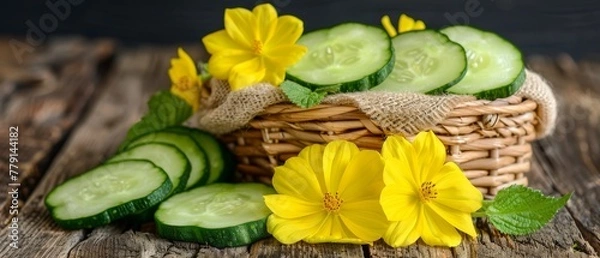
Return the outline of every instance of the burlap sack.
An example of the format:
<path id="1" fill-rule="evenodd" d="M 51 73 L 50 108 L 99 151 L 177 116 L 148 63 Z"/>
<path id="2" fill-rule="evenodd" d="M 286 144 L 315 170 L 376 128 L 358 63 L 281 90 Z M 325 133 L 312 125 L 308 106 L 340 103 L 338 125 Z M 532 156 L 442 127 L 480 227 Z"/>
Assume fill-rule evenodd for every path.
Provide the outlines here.
<path id="1" fill-rule="evenodd" d="M 433 96 L 411 93 L 357 92 L 327 96 L 323 101 L 324 104 L 335 104 L 356 106 L 369 117 L 385 131 L 402 133 L 407 135 L 411 135 L 427 129 L 443 121 L 452 109 L 461 103 L 474 100 L 473 96 L 461 96 L 453 95 Z M 238 91 L 230 92 L 227 82 L 213 79 L 207 84 L 211 91 L 210 98 L 203 102 L 199 114 L 199 128 L 218 135 L 228 133 L 244 127 L 248 122 L 267 107 L 271 105 L 288 101 L 280 89 L 269 84 L 261 83 Z M 553 132 L 556 118 L 556 101 L 548 84 L 537 74 L 531 71 L 526 71 L 526 81 L 516 95 L 535 101 L 539 104 L 538 109 L 539 122 L 536 126 L 538 139 Z"/>

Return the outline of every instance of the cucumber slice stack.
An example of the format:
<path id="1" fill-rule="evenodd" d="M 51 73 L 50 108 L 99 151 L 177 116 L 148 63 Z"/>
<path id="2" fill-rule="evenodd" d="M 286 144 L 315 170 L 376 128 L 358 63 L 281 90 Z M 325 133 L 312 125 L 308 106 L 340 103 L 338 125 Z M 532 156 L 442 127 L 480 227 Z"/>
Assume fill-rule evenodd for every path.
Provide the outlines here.
<path id="1" fill-rule="evenodd" d="M 494 99 L 507 97 L 515 93 L 524 82 L 525 72 L 521 53 L 516 47 L 506 40 L 493 33 L 476 29 L 468 26 L 452 26 L 439 31 L 430 30 L 412 31 L 399 34 L 391 40 L 382 29 L 355 23 L 347 23 L 305 34 L 297 42 L 308 47 L 308 53 L 296 64 L 288 69 L 286 78 L 317 92 L 331 93 L 361 91 L 368 90 L 394 92 L 413 92 L 429 94 L 441 94 L 445 93 L 475 96 L 484 99 Z"/>
<path id="2" fill-rule="evenodd" d="M 125 150 L 135 147 L 142 144 L 151 143 L 162 143 L 171 144 L 180 149 L 185 155 L 191 164 L 191 170 L 189 178 L 184 188 L 187 189 L 197 185 L 202 185 L 206 183 L 209 175 L 208 166 L 208 162 L 204 150 L 188 135 L 165 131 L 159 131 L 140 136 L 126 147 Z"/>
<path id="3" fill-rule="evenodd" d="M 370 90 L 377 91 L 402 92 L 416 92 L 430 94 L 434 94 L 443 93 L 445 89 L 455 84 L 461 80 L 466 72 L 467 68 L 467 61 L 465 55 L 465 50 L 458 44 L 452 41 L 445 35 L 433 30 L 422 30 L 418 31 L 413 31 L 401 34 L 392 39 L 393 45 L 395 49 L 395 63 L 393 71 L 383 83 Z"/>
<path id="4" fill-rule="evenodd" d="M 90 228 L 105 225 L 120 218 L 129 218 L 138 223 L 152 218 L 158 204 L 170 196 L 190 188 L 231 178 L 235 164 L 231 153 L 215 138 L 209 134 L 200 130 L 182 127 L 174 127 L 140 136 L 125 147 L 123 151 L 111 158 L 104 164 L 66 181 L 52 190 L 45 199 L 45 203 L 58 225 L 68 229 Z"/>
<path id="5" fill-rule="evenodd" d="M 172 145 L 161 143 L 148 143 L 136 146 L 111 158 L 106 162 L 108 163 L 127 160 L 138 159 L 147 160 L 160 167 L 166 172 L 173 186 L 172 190 L 169 194 L 174 194 L 184 190 L 190 174 L 191 165 L 184 153 Z"/>
<path id="6" fill-rule="evenodd" d="M 150 208 L 159 203 L 169 195 L 172 189 L 172 184 L 168 176 L 163 170 L 147 160 L 128 160 L 102 165 L 76 177 L 72 178 L 53 189 L 46 197 L 45 202 L 53 218 L 59 226 L 69 229 L 91 228 L 107 224 L 113 221 L 146 209 Z"/>
<path id="7" fill-rule="evenodd" d="M 346 23 L 328 29 L 324 29 L 305 34 L 299 39 L 298 44 L 307 46 L 308 51 L 300 61 L 288 69 L 286 78 L 299 84 L 309 88 L 314 91 L 331 93 L 361 91 L 367 90 L 384 81 L 390 73 L 394 65 L 394 49 L 387 34 L 383 29 L 356 23 Z"/>

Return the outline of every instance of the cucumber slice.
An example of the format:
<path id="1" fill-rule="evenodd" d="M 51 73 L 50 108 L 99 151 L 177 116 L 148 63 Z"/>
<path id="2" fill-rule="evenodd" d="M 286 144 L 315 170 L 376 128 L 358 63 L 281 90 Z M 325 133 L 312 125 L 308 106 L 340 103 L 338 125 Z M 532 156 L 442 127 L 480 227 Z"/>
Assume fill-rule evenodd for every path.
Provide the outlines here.
<path id="1" fill-rule="evenodd" d="M 460 81 L 465 74 L 467 69 L 467 63 L 465 51 L 460 45 L 452 41 L 445 35 L 433 30 L 422 30 L 418 31 L 412 31 L 400 34 L 392 39 L 393 44 L 395 51 L 395 64 L 392 72 L 383 83 L 370 90 L 377 91 L 402 92 L 413 92 L 433 94 L 439 94 L 444 92 L 444 90 Z"/>
<path id="2" fill-rule="evenodd" d="M 518 48 L 508 41 L 494 33 L 477 29 L 467 26 L 451 26 L 440 31 L 445 34 L 452 40 L 460 44 L 465 48 L 468 61 L 468 67 L 467 72 L 461 81 L 448 89 L 447 92 L 454 94 L 473 95 L 479 98 L 491 100 L 508 97 L 516 92 L 522 85 L 525 79 L 524 63 L 522 59 L 522 55 Z"/>
<path id="3" fill-rule="evenodd" d="M 198 129 L 180 126 L 176 127 L 166 128 L 167 131 L 179 133 L 184 133 L 191 137 L 204 151 L 206 153 L 209 164 L 210 173 L 207 183 L 208 184 L 219 182 L 227 181 L 233 177 L 236 163 L 233 154 L 221 143 L 212 135 L 209 133 Z"/>
<path id="4" fill-rule="evenodd" d="M 129 160 L 101 165 L 87 172 L 66 181 L 52 190 L 45 199 L 45 204 L 58 225 L 67 229 L 74 229 L 91 228 L 108 224 L 113 221 L 144 210 L 157 204 L 167 197 L 172 188 L 172 184 L 165 172 L 150 161 L 142 160 Z"/>
<path id="5" fill-rule="evenodd" d="M 158 131 L 140 136 L 128 145 L 125 150 L 127 150 L 139 145 L 147 143 L 164 143 L 173 145 L 183 152 L 191 164 L 191 169 L 189 177 L 187 181 L 185 189 L 189 189 L 196 186 L 205 184 L 208 179 L 209 173 L 208 166 L 208 161 L 205 153 L 191 137 L 187 135 L 164 131 Z"/>
<path id="6" fill-rule="evenodd" d="M 345 23 L 328 29 L 324 29 L 305 34 L 299 39 L 298 44 L 308 46 L 308 53 L 297 63 L 288 69 L 286 78 L 296 82 L 315 91 L 327 92 L 331 93 L 359 91 L 367 90 L 383 82 L 393 69 L 394 61 L 394 49 L 386 32 L 381 28 L 355 23 Z"/>
<path id="7" fill-rule="evenodd" d="M 201 187 L 173 196 L 161 204 L 155 214 L 155 221 L 158 235 L 167 239 L 204 243 L 221 248 L 247 245 L 265 237 L 269 235 L 266 229 L 266 219 L 271 213 L 264 203 L 263 196 L 275 193 L 274 189 L 265 185 L 257 183 L 251 183 L 229 184 L 219 183 Z"/>
<path id="8" fill-rule="evenodd" d="M 174 194 L 184 190 L 190 174 L 191 166 L 184 153 L 172 145 L 161 143 L 147 143 L 135 146 L 130 149 L 115 156 L 108 160 L 107 163 L 126 160 L 137 159 L 141 159 L 150 161 L 165 171 L 174 186 L 170 194 Z"/>

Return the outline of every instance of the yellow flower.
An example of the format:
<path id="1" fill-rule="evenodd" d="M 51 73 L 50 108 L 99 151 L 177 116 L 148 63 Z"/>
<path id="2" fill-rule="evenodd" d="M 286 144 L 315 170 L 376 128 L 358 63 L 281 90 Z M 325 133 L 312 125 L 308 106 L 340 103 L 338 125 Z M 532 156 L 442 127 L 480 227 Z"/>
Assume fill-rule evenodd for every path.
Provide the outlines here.
<path id="1" fill-rule="evenodd" d="M 397 34 L 414 30 L 422 30 L 426 28 L 424 22 L 420 20 L 416 20 L 416 21 L 412 18 L 402 13 L 398 21 L 398 29 L 396 30 L 392 24 L 388 15 L 386 15 L 381 18 L 381 22 L 383 26 L 387 32 L 391 37 L 395 37 Z"/>
<path id="2" fill-rule="evenodd" d="M 225 9 L 225 29 L 205 36 L 202 40 L 208 52 L 212 55 L 209 61 L 208 69 L 212 76 L 218 79 L 227 80 L 234 91 L 259 82 L 268 82 L 274 85 L 279 85 L 284 81 L 286 68 L 296 63 L 307 51 L 306 47 L 295 44 L 303 32 L 303 22 L 295 17 L 287 15 L 278 17 L 275 8 L 269 4 L 257 5 L 252 11 L 243 8 Z"/>
<path id="3" fill-rule="evenodd" d="M 378 152 L 370 150 L 359 150 L 355 144 L 347 141 L 338 140 L 331 142 L 325 146 L 319 145 L 312 145 L 302 150 L 297 157 L 290 158 L 284 165 L 276 168 L 273 180 L 273 185 L 278 194 L 265 196 L 265 203 L 273 213 L 268 219 L 267 226 L 269 232 L 279 241 L 285 244 L 290 244 L 303 240 L 310 243 L 331 242 L 360 244 L 373 242 L 381 237 L 389 225 L 379 203 L 379 198 L 383 184 L 382 174 L 383 168 L 383 160 Z"/>
<path id="4" fill-rule="evenodd" d="M 380 202 L 387 217 L 392 223 L 383 237 L 386 242 L 393 247 L 407 246 L 415 242 L 420 237 L 427 245 L 446 246 L 457 246 L 462 241 L 457 229 L 475 238 L 476 233 L 470 213 L 477 211 L 482 205 L 483 198 L 481 192 L 474 187 L 464 175 L 458 166 L 452 162 L 445 163 L 446 153 L 442 143 L 431 131 L 419 133 L 412 144 L 402 137 L 398 136 L 390 136 L 385 142 L 381 152 L 385 160 L 384 177 L 385 187 L 382 191 Z"/>
<path id="5" fill-rule="evenodd" d="M 171 90 L 170 88 L 171 93 L 183 99 L 196 111 L 199 107 L 200 91 L 202 84 L 198 77 L 196 66 L 191 58 L 182 48 L 178 48 L 178 58 L 171 59 L 171 66 L 168 72 L 172 83 Z"/>

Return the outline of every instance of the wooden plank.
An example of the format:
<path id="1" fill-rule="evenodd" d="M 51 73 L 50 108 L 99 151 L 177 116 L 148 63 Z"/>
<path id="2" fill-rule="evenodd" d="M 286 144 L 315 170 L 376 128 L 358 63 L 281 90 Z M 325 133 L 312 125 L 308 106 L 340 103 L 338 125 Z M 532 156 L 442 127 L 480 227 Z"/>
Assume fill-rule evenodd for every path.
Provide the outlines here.
<path id="1" fill-rule="evenodd" d="M 82 115 L 96 88 L 98 73 L 98 65 L 112 55 L 114 44 L 111 40 L 91 41 L 86 41 L 76 38 L 52 41 L 46 50 L 35 57 L 25 60 L 23 64 L 11 63 L 0 64 L 0 83 L 3 87 L 0 93 L 0 122 L 3 126 L 0 130 L 0 156 L 9 157 L 9 128 L 13 127 L 18 130 L 17 147 L 18 163 L 12 164 L 19 167 L 13 171 L 19 172 L 14 182 L 7 176 L 0 177 L 0 184 L 18 183 L 18 200 L 22 206 L 41 177 L 51 159 L 60 146 L 64 138 Z M 4 193 L 0 198 L 0 210 L 8 211 L 14 200 Z M 69 58 L 64 58 L 65 47 L 72 49 L 81 49 Z M 0 223 L 3 227 L 13 216 L 6 216 L 3 211 Z M 4 171 L 8 171 L 8 160 L 2 159 L 0 167 Z"/>
<path id="2" fill-rule="evenodd" d="M 256 258 L 269 257 L 364 257 L 363 249 L 360 245 L 342 244 L 308 244 L 304 242 L 300 242 L 292 245 L 283 245 L 273 238 L 269 238 L 257 242 L 252 245 L 250 251 L 250 257 Z"/>
<path id="3" fill-rule="evenodd" d="M 568 57 L 563 55 L 557 62 L 540 57 L 530 60 L 531 67 L 552 82 L 559 104 L 558 126 L 556 132 L 551 136 L 538 142 L 535 146 L 534 152 L 542 167 L 544 174 L 552 183 L 555 189 L 562 193 L 574 192 L 573 196 L 567 207 L 577 224 L 584 237 L 599 254 L 600 250 L 600 207 L 598 203 L 600 199 L 600 132 L 598 128 L 600 124 L 600 64 L 585 62 L 578 64 Z"/>
<path id="4" fill-rule="evenodd" d="M 203 255 L 210 256 L 235 253 L 247 253 L 246 248 L 221 251 L 214 248 L 204 247 L 197 244 L 173 243 L 146 232 L 136 232 L 129 230 L 131 225 L 115 224 L 95 229 L 90 232 L 83 230 L 66 231 L 59 228 L 52 221 L 43 203 L 43 198 L 51 188 L 70 177 L 79 174 L 100 163 L 113 153 L 131 125 L 140 118 L 141 114 L 146 110 L 145 103 L 151 94 L 160 88 L 168 88 L 167 70 L 170 58 L 175 53 L 174 49 L 143 48 L 135 51 L 125 51 L 118 58 L 116 67 L 107 82 L 106 88 L 87 117 L 67 141 L 64 147 L 52 164 L 43 180 L 38 186 L 22 210 L 20 220 L 20 248 L 16 250 L 6 246 L 0 247 L 0 257 L 147 257 L 166 256 L 177 257 L 181 255 L 190 257 Z M 3 228 L 0 234 L 7 235 L 9 229 Z"/>

